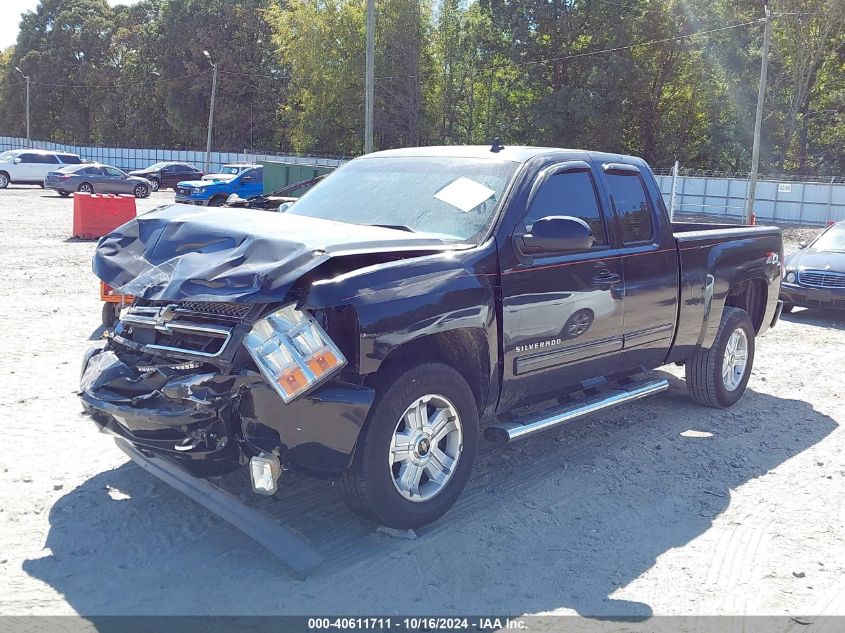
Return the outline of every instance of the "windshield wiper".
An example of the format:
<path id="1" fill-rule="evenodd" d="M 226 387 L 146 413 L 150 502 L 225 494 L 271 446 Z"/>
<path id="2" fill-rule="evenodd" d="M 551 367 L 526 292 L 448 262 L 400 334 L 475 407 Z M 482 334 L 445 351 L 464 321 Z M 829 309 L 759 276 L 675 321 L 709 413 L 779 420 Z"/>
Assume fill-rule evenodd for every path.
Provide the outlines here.
<path id="1" fill-rule="evenodd" d="M 369 226 L 385 228 L 404 231 L 414 233 L 416 233 L 416 231 L 410 227 L 406 225 L 379 224 L 370 224 Z"/>

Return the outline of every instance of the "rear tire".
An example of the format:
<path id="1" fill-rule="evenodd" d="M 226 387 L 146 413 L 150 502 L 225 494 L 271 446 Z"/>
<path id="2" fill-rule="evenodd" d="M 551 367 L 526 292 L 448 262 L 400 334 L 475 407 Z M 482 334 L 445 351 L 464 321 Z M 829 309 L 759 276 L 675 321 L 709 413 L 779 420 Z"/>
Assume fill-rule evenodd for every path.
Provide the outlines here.
<path id="1" fill-rule="evenodd" d="M 473 393 L 461 375 L 449 366 L 434 361 L 414 365 L 394 366 L 377 388 L 377 395 L 366 424 L 360 433 L 352 466 L 340 477 L 339 488 L 342 498 L 354 512 L 387 526 L 400 529 L 418 528 L 437 520 L 454 504 L 467 482 L 474 460 L 478 439 L 478 411 Z"/>
<path id="2" fill-rule="evenodd" d="M 700 350 L 686 361 L 685 372 L 688 393 L 691 399 L 701 405 L 717 408 L 725 408 L 733 405 L 740 399 L 746 389 L 753 365 L 755 346 L 755 333 L 750 316 L 743 309 L 727 306 L 724 310 L 718 331 L 711 348 Z"/>
<path id="3" fill-rule="evenodd" d="M 78 186 L 77 191 L 83 193 L 93 193 L 93 186 L 89 183 L 82 183 Z"/>
<path id="4" fill-rule="evenodd" d="M 58 190 L 57 194 L 58 193 L 61 197 L 68 197 L 70 194 L 70 192 L 63 190 Z"/>

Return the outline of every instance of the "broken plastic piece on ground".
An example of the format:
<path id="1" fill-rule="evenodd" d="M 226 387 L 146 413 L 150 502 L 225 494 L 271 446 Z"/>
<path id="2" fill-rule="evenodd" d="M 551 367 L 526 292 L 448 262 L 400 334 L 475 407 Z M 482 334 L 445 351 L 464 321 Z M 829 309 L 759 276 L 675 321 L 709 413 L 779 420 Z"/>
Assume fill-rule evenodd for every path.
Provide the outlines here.
<path id="1" fill-rule="evenodd" d="M 193 477 L 175 465 L 159 458 L 148 458 L 121 438 L 115 438 L 117 445 L 138 465 L 217 515 L 270 551 L 291 569 L 299 578 L 304 579 L 322 563 L 323 557 L 307 543 L 305 539 L 277 523 L 270 515 L 244 504 L 236 497 L 205 480 Z"/>

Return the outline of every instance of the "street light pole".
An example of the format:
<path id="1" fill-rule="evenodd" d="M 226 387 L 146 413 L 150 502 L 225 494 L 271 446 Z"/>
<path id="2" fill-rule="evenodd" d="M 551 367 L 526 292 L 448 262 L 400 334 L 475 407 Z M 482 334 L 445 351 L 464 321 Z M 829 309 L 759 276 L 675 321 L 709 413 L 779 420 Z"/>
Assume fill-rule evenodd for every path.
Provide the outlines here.
<path id="1" fill-rule="evenodd" d="M 375 8 L 375 0 L 367 0 L 367 20 L 366 43 L 365 78 L 365 119 L 364 152 L 366 154 L 373 151 L 373 121 L 374 99 L 374 48 Z"/>
<path id="2" fill-rule="evenodd" d="M 214 114 L 218 76 L 218 63 L 213 62 L 208 51 L 204 50 L 203 53 L 212 67 L 213 71 L 213 75 L 212 90 L 208 125 L 207 136 L 207 143 L 205 163 L 205 171 L 207 174 L 210 170 L 210 165 L 211 147 L 213 126 Z"/>
<path id="3" fill-rule="evenodd" d="M 24 74 L 19 67 L 15 67 L 15 70 L 26 80 L 26 125 L 27 143 L 27 147 L 32 148 L 31 138 L 30 117 L 30 77 Z"/>
<path id="4" fill-rule="evenodd" d="M 771 11 L 767 3 L 765 9 L 765 23 L 760 80 L 758 92 L 752 153 L 752 163 L 747 195 L 745 213 L 745 223 L 751 225 L 754 211 L 754 204 L 758 174 L 762 118 L 767 79 L 767 70 L 770 44 L 771 26 Z"/>

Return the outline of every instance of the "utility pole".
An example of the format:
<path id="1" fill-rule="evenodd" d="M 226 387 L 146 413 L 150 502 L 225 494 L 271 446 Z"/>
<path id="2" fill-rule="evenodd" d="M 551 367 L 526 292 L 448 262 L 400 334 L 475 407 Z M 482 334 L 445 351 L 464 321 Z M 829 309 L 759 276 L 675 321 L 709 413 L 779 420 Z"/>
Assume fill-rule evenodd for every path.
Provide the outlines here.
<path id="1" fill-rule="evenodd" d="M 765 23 L 760 80 L 758 91 L 752 154 L 752 164 L 747 195 L 745 213 L 745 224 L 751 224 L 752 220 L 758 173 L 763 108 L 767 81 L 767 70 L 770 44 L 771 26 L 771 11 L 767 3 L 765 9 Z"/>
<path id="2" fill-rule="evenodd" d="M 26 125 L 27 143 L 27 147 L 32 148 L 31 138 L 30 117 L 30 77 L 24 74 L 19 67 L 15 66 L 15 70 L 26 80 Z"/>
<path id="3" fill-rule="evenodd" d="M 374 53 L 375 44 L 374 39 L 375 35 L 374 31 L 375 27 L 375 0 L 367 0 L 367 21 L 366 44 L 365 93 L 365 118 L 364 151 L 365 155 L 373 151 L 373 121 L 374 99 Z"/>
<path id="4" fill-rule="evenodd" d="M 210 172 L 210 166 L 211 148 L 214 114 L 216 93 L 218 78 L 218 63 L 213 62 L 211 56 L 206 49 L 202 52 L 212 67 L 213 71 L 213 75 L 211 99 L 207 135 L 207 142 L 205 164 L 205 173 Z"/>

